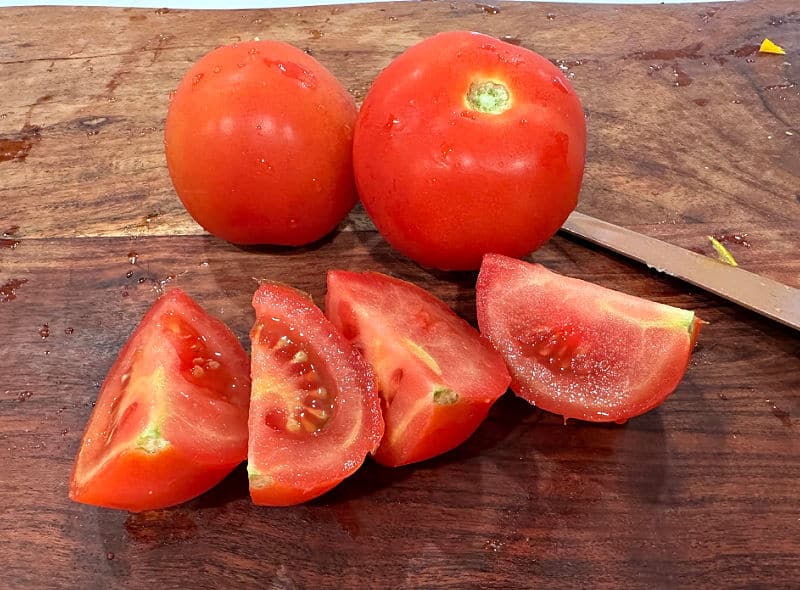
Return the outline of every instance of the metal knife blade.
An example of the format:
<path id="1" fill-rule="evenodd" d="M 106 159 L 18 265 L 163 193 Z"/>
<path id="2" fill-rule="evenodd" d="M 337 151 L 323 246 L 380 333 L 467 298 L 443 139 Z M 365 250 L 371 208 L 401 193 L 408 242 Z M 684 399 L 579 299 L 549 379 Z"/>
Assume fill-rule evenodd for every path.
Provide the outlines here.
<path id="1" fill-rule="evenodd" d="M 729 265 L 674 245 L 658 240 L 575 211 L 562 226 L 562 230 L 642 263 L 655 270 L 683 280 L 792 328 L 800 330 L 800 290 L 734 266 Z"/>

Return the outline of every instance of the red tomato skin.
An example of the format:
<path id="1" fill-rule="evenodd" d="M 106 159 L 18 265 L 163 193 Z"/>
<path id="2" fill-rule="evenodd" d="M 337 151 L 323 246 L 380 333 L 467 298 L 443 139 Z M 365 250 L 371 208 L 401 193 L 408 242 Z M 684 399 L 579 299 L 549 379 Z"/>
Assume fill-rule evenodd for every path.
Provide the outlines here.
<path id="1" fill-rule="evenodd" d="M 87 504 L 136 512 L 173 506 L 187 501 L 205 492 L 218 483 L 247 457 L 247 403 L 250 387 L 248 357 L 235 335 L 219 320 L 209 315 L 183 291 L 174 287 L 160 297 L 144 316 L 122 349 L 104 381 L 81 443 L 71 475 L 69 496 L 72 500 Z M 123 374 L 132 373 L 137 361 L 132 359 L 143 346 L 164 361 L 159 366 L 164 368 L 175 394 L 178 387 L 193 392 L 191 385 L 179 382 L 169 375 L 178 372 L 177 363 L 160 332 L 164 320 L 170 313 L 188 319 L 196 328 L 202 324 L 206 340 L 224 351 L 225 367 L 233 377 L 227 389 L 232 395 L 231 411 L 217 424 L 212 424 L 211 431 L 218 427 L 219 441 L 211 448 L 200 448 L 198 430 L 182 421 L 167 421 L 160 427 L 170 445 L 156 452 L 145 452 L 130 441 L 98 469 L 95 463 L 105 455 L 88 449 L 94 439 L 95 446 L 106 435 L 109 425 L 107 421 L 115 398 L 123 393 L 117 384 L 121 382 Z M 145 424 L 152 404 L 147 400 L 135 400 L 148 411 L 140 413 L 140 419 L 119 427 L 135 434 Z M 174 409 L 192 401 L 176 395 L 166 402 Z M 84 477 L 84 471 L 95 470 L 89 478 Z"/>
<path id="2" fill-rule="evenodd" d="M 191 454 L 171 448 L 159 453 L 158 462 L 146 453 L 135 449 L 129 450 L 111 460 L 99 477 L 113 484 L 113 490 L 109 487 L 93 485 L 71 489 L 69 498 L 80 503 L 135 512 L 165 508 L 181 504 L 198 496 L 212 488 L 225 478 L 244 458 L 238 461 L 221 465 L 198 465 Z M 155 482 L 151 489 L 145 489 L 147 482 Z"/>
<path id="3" fill-rule="evenodd" d="M 250 492 L 253 502 L 260 505 L 283 506 L 303 503 L 324 494 L 356 471 L 369 453 L 376 449 L 384 433 L 384 424 L 380 409 L 380 403 L 372 372 L 360 353 L 338 332 L 307 294 L 284 285 L 265 283 L 254 293 L 253 306 L 256 312 L 256 322 L 251 332 L 252 348 L 251 372 L 253 385 L 250 403 L 248 469 L 250 476 Z M 336 392 L 331 418 L 324 428 L 314 435 L 276 430 L 265 424 L 265 413 L 280 406 L 285 391 L 260 391 L 260 380 L 270 383 L 280 382 L 280 369 L 275 369 L 274 354 L 261 341 L 261 332 L 272 321 L 292 330 L 282 334 L 290 337 L 312 361 L 328 390 Z M 269 481 L 269 485 L 259 485 L 254 473 L 259 477 Z"/>
<path id="4" fill-rule="evenodd" d="M 502 358 L 480 334 L 445 303 L 417 285 L 376 272 L 356 272 L 333 270 L 327 273 L 326 313 L 337 328 L 362 352 L 377 376 L 386 428 L 380 445 L 374 454 L 374 459 L 381 464 L 394 467 L 426 460 L 453 449 L 468 439 L 485 419 L 493 403 L 506 392 L 511 379 Z M 459 396 L 455 403 L 436 403 L 429 397 L 435 388 L 447 388 Z M 392 382 L 398 374 L 403 375 L 397 383 Z"/>
<path id="5" fill-rule="evenodd" d="M 445 270 L 478 269 L 483 253 L 495 252 L 518 258 L 538 248 L 553 235 L 576 205 L 585 162 L 586 136 L 584 116 L 580 101 L 564 74 L 546 59 L 526 49 L 478 33 L 450 32 L 438 34 L 408 49 L 379 74 L 364 101 L 357 120 L 354 141 L 354 167 L 360 199 L 378 229 L 393 247 L 422 265 Z M 511 107 L 498 115 L 469 109 L 464 97 L 473 82 L 487 80 L 504 83 L 511 96 Z"/>
<path id="6" fill-rule="evenodd" d="M 302 245 L 318 240 L 335 228 L 357 201 L 352 170 L 352 135 L 357 112 L 354 100 L 337 79 L 314 58 L 289 44 L 276 41 L 253 41 L 224 46 L 207 53 L 188 70 L 171 99 L 165 127 L 165 146 L 168 168 L 177 193 L 190 215 L 210 233 L 236 244 Z"/>
<path id="7" fill-rule="evenodd" d="M 484 257 L 476 288 L 478 323 L 481 331 L 506 360 L 512 377 L 511 388 L 518 396 L 547 411 L 569 418 L 595 422 L 623 422 L 657 407 L 676 389 L 688 368 L 691 353 L 702 323 L 692 312 L 651 301 L 557 274 L 542 266 L 490 253 Z M 549 353 L 543 353 L 544 339 L 536 340 L 537 332 L 547 338 L 557 335 Z M 559 346 L 564 346 L 566 353 L 558 353 Z M 570 337 L 558 339 L 566 331 Z M 579 351 L 583 358 L 577 363 Z"/>

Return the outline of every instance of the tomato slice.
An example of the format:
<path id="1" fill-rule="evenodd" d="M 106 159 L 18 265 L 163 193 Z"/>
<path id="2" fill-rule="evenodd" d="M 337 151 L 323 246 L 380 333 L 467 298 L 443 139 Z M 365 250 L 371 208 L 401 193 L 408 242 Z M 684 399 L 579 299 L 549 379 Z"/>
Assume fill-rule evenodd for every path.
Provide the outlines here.
<path id="1" fill-rule="evenodd" d="M 327 281 L 326 312 L 331 321 L 361 350 L 375 371 L 382 400 L 386 432 L 374 458 L 384 465 L 397 466 L 424 460 L 445 452 L 464 442 L 484 420 L 490 407 L 508 388 L 510 377 L 502 359 L 472 326 L 458 316 L 443 302 L 416 285 L 375 272 L 359 273 L 335 270 L 328 273 Z"/>
<path id="2" fill-rule="evenodd" d="M 69 496 L 78 502 L 136 512 L 179 504 L 209 490 L 245 459 L 247 444 L 247 417 L 250 386 L 248 358 L 237 338 L 222 322 L 209 315 L 183 291 L 172 289 L 162 296 L 145 315 L 122 350 L 103 383 L 73 468 Z"/>
<path id="3" fill-rule="evenodd" d="M 693 312 L 646 300 L 552 272 L 542 266 L 490 253 L 484 257 L 477 284 L 477 310 L 480 329 L 503 356 L 512 374 L 512 388 L 518 396 L 545 410 L 571 418 L 597 422 L 624 421 L 656 407 L 675 389 L 685 373 L 701 322 Z"/>
<path id="4" fill-rule="evenodd" d="M 326 492 L 357 470 L 367 455 L 377 447 L 384 429 L 379 400 L 371 371 L 359 352 L 341 335 L 306 294 L 284 285 L 263 283 L 252 298 L 257 320 L 251 332 L 252 348 L 252 388 L 249 424 L 248 470 L 251 496 L 256 505 L 292 505 L 312 499 Z"/>

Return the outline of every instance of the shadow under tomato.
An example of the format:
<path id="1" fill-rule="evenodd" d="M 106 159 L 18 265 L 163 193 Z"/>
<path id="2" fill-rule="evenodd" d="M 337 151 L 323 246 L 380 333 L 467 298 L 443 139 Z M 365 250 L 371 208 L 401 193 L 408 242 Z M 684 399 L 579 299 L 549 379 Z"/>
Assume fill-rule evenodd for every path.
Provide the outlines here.
<path id="1" fill-rule="evenodd" d="M 614 488 L 609 490 L 615 492 L 623 491 L 626 496 L 631 496 L 644 503 L 657 503 L 666 499 L 664 494 L 669 495 L 666 441 L 660 413 L 656 409 L 625 424 L 570 421 L 565 425 L 562 417 L 543 413 L 543 419 L 524 434 L 525 440 L 531 451 L 553 462 L 561 474 L 572 474 L 579 478 L 588 477 L 599 483 L 599 489 Z"/>
<path id="2" fill-rule="evenodd" d="M 470 437 L 463 443 L 457 447 L 441 455 L 416 464 L 419 469 L 435 469 L 445 465 L 462 462 L 486 454 L 491 450 L 500 447 L 504 448 L 492 454 L 499 455 L 505 454 L 505 444 L 513 434 L 514 430 L 527 413 L 532 419 L 536 419 L 537 411 L 508 391 L 499 398 L 491 408 L 487 417 Z"/>
<path id="3" fill-rule="evenodd" d="M 383 466 L 374 462 L 371 458 L 367 459 L 358 471 L 344 480 L 334 488 L 325 494 L 309 502 L 309 506 L 331 506 L 374 495 L 381 490 L 391 487 L 412 476 L 414 472 L 413 466 L 393 468 Z"/>
<path id="4" fill-rule="evenodd" d="M 518 405 L 513 396 L 508 393 L 498 400 L 491 409 L 487 418 L 465 442 L 450 451 L 424 461 L 398 467 L 383 466 L 368 458 L 360 469 L 329 492 L 317 499 L 313 500 L 310 504 L 320 506 L 345 502 L 372 495 L 383 489 L 388 488 L 412 477 L 419 471 L 435 470 L 454 463 L 459 463 L 482 454 L 502 443 L 510 431 L 509 425 L 518 420 Z"/>
<path id="5" fill-rule="evenodd" d="M 216 508 L 221 509 L 231 503 L 249 498 L 249 482 L 246 470 L 246 463 L 243 462 L 235 469 L 221 482 L 202 495 L 190 501 L 184 505 L 191 510 L 200 510 Z"/>
<path id="6" fill-rule="evenodd" d="M 310 252 L 315 252 L 328 246 L 335 241 L 338 235 L 342 230 L 340 225 L 328 233 L 317 240 L 307 244 L 299 246 L 287 246 L 264 244 L 237 244 L 231 243 L 231 245 L 245 252 L 276 255 L 293 254 L 302 254 Z"/>
<path id="7" fill-rule="evenodd" d="M 505 489 L 497 489 L 498 500 L 514 516 L 509 521 L 509 529 L 522 538 L 536 538 L 537 547 L 558 546 L 571 536 L 570 531 L 603 526 L 615 531 L 609 536 L 632 534 L 636 530 L 657 543 L 659 533 L 672 522 L 657 505 L 672 503 L 675 484 L 671 483 L 666 439 L 661 416 L 657 410 L 623 425 L 570 421 L 565 425 L 562 417 L 535 408 L 520 398 L 509 399 L 505 415 L 508 434 L 500 450 L 493 452 L 494 480 L 505 484 Z"/>

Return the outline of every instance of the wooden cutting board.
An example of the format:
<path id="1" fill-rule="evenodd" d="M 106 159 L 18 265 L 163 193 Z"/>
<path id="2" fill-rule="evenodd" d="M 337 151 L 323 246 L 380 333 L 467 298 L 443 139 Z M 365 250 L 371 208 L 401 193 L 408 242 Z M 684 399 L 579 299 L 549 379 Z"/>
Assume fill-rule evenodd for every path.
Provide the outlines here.
<path id="1" fill-rule="evenodd" d="M 75 504 L 66 499 L 70 467 L 100 384 L 124 341 L 163 287 L 178 285 L 230 325 L 245 343 L 253 318 L 249 302 L 258 276 L 289 282 L 322 300 L 325 271 L 332 266 L 383 271 L 424 285 L 474 323 L 474 273 L 430 273 L 390 250 L 358 208 L 336 234 L 311 247 L 292 250 L 241 249 L 208 236 L 185 214 L 171 187 L 164 160 L 162 134 L 169 93 L 192 62 L 215 46 L 253 37 L 280 39 L 309 50 L 361 100 L 380 69 L 406 47 L 441 30 L 475 29 L 539 51 L 567 71 L 586 108 L 589 137 L 588 164 L 579 210 L 710 255 L 709 235 L 723 236 L 741 266 L 800 288 L 800 85 L 800 11 L 793 0 L 636 7 L 517 3 L 425 2 L 275 10 L 202 12 L 90 8 L 2 8 L 0 16 L 0 233 L 0 427 L 0 588 L 227 588 L 796 587 L 800 575 L 800 341 L 795 333 L 693 288 L 561 235 L 532 257 L 557 271 L 669 304 L 697 309 L 706 325 L 684 382 L 661 407 L 624 425 L 567 424 L 507 394 L 472 438 L 455 451 L 419 465 L 393 470 L 368 462 L 354 477 L 320 499 L 296 508 L 266 509 L 250 504 L 243 468 L 209 493 L 178 508 L 135 515 Z M 787 56 L 760 55 L 756 48 L 765 36 L 787 48 Z"/>

